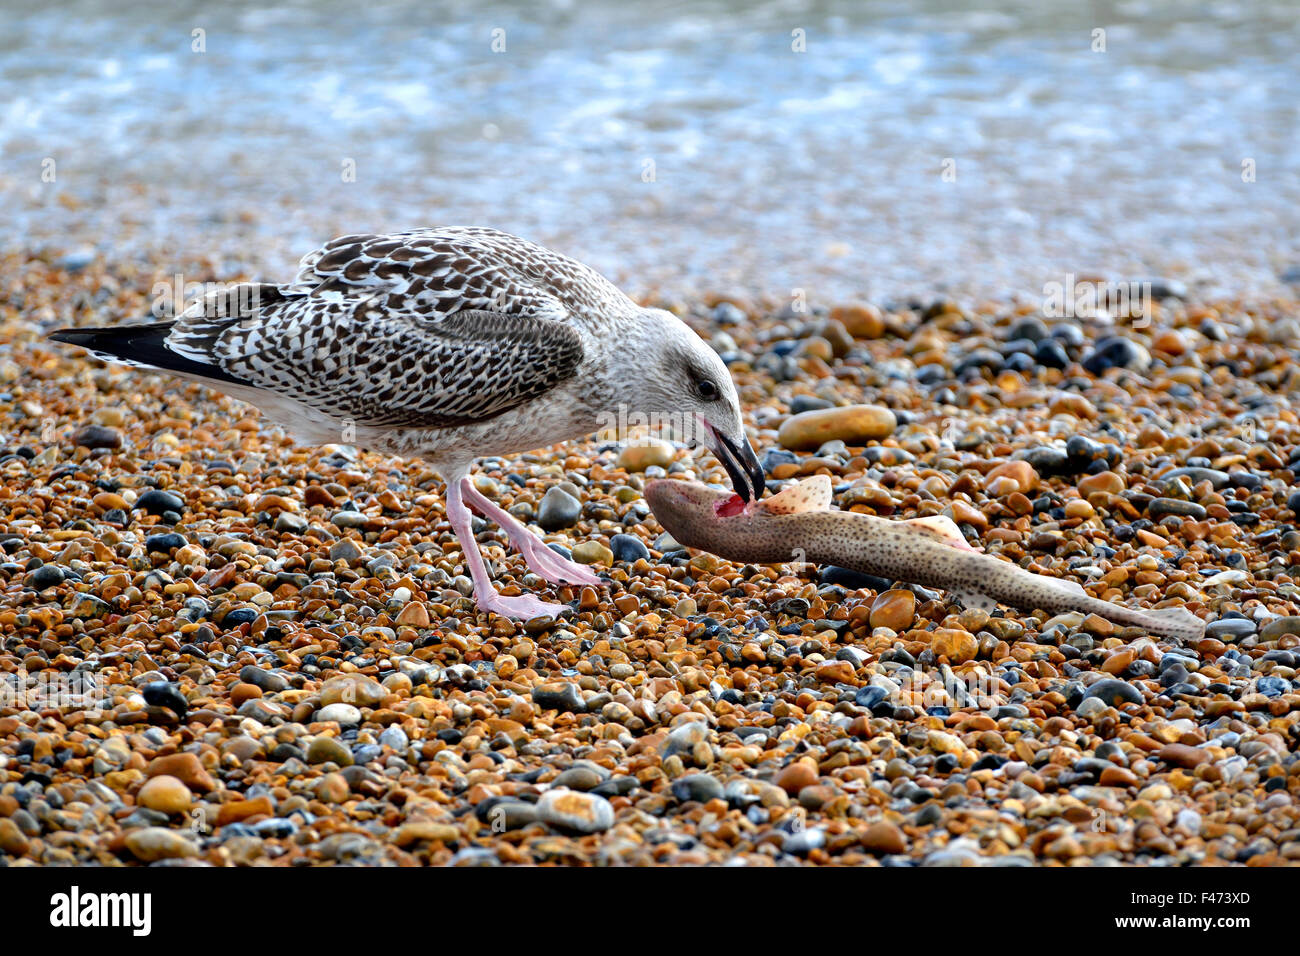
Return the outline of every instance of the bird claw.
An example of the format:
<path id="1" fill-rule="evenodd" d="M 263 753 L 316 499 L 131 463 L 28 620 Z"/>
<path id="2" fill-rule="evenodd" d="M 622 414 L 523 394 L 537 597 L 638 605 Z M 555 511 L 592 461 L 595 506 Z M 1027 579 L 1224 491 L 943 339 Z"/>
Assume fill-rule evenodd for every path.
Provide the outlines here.
<path id="1" fill-rule="evenodd" d="M 548 577 L 551 582 L 563 584 L 599 586 L 604 583 L 600 577 L 586 567 L 563 557 L 549 548 L 545 548 L 551 555 L 554 561 L 555 575 L 559 580 Z"/>
<path id="2" fill-rule="evenodd" d="M 552 549 L 543 542 L 529 535 L 529 536 L 511 540 L 512 547 L 523 556 L 529 568 L 535 574 L 554 585 L 584 585 L 599 586 L 604 582 L 587 567 L 567 559 Z"/>
<path id="3" fill-rule="evenodd" d="M 489 594 L 476 596 L 477 604 L 482 611 L 518 620 L 528 620 L 539 617 L 550 617 L 557 618 L 562 614 L 571 610 L 567 605 L 545 602 L 531 595 L 506 596 L 493 592 Z"/>

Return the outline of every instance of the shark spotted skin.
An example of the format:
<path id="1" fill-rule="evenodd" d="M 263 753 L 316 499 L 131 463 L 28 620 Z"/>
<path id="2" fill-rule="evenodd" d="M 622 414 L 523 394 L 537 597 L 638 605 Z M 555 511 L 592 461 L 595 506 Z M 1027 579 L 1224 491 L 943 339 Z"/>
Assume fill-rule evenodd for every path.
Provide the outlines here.
<path id="1" fill-rule="evenodd" d="M 1183 607 L 1137 610 L 1092 597 L 1077 582 L 1035 573 L 970 547 L 954 523 L 943 517 L 901 521 L 830 509 L 831 483 L 825 476 L 814 476 L 762 501 L 736 509 L 730 493 L 698 484 L 669 479 L 651 481 L 645 494 L 658 521 L 679 543 L 738 562 L 772 564 L 801 560 L 839 566 L 882 577 L 948 590 L 963 604 L 991 610 L 996 602 L 1024 610 L 1091 612 L 1116 624 L 1140 627 L 1157 636 L 1188 642 L 1202 638 L 1206 624 Z"/>

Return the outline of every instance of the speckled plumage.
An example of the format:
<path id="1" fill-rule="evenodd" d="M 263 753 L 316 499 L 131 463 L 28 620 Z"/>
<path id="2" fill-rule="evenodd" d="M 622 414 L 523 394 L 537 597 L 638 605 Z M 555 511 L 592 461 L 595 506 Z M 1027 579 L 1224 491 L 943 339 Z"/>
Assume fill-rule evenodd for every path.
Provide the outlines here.
<path id="1" fill-rule="evenodd" d="M 246 384 L 287 396 L 324 415 L 365 428 L 373 444 L 386 445 L 377 429 L 427 430 L 481 423 L 547 393 L 579 372 L 587 350 L 595 366 L 601 353 L 590 342 L 636 314 L 637 306 L 593 269 L 523 239 L 483 228 L 443 228 L 388 235 L 354 235 L 337 238 L 303 258 L 296 279 L 284 286 L 259 284 L 222 291 L 182 313 L 167 337 L 167 348 L 196 361 L 213 363 Z M 400 450 L 411 451 L 411 443 L 398 434 Z"/>
<path id="2" fill-rule="evenodd" d="M 304 257 L 290 284 L 242 283 L 211 294 L 168 323 L 57 333 L 56 338 L 84 345 L 104 358 L 168 370 L 209 384 L 260 407 L 310 443 L 340 442 L 346 425 L 359 444 L 396 453 L 461 458 L 438 453 L 461 448 L 473 453 L 485 438 L 481 454 L 500 454 L 549 444 L 595 429 L 595 413 L 614 397 L 606 382 L 621 326 L 634 322 L 643 311 L 595 270 L 534 243 L 492 229 L 451 227 L 384 235 L 350 235 L 335 239 Z M 147 355 L 140 336 L 152 329 L 158 341 Z M 128 335 L 135 335 L 134 349 L 116 348 Z M 553 401 L 550 407 L 530 407 L 543 396 Z M 490 439 L 482 426 L 494 422 Z"/>

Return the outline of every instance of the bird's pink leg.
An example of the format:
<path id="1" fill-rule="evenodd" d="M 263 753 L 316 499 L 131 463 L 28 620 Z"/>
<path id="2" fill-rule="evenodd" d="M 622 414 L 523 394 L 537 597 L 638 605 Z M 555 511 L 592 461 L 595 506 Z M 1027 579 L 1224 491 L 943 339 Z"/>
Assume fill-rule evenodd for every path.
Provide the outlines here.
<path id="1" fill-rule="evenodd" d="M 597 586 L 603 582 L 589 568 L 564 558 L 546 545 L 538 536 L 512 515 L 494 503 L 475 488 L 467 476 L 461 480 L 465 500 L 484 517 L 496 522 L 506 533 L 512 547 L 523 556 L 528 566 L 533 573 L 553 584 L 583 584 Z"/>
<path id="2" fill-rule="evenodd" d="M 445 499 L 447 517 L 459 541 L 473 583 L 475 600 L 482 610 L 512 618 L 525 620 L 543 616 L 557 617 L 569 609 L 566 605 L 548 603 L 531 595 L 503 596 L 493 586 L 472 530 L 472 515 L 462 498 L 462 488 L 468 482 L 463 479 L 448 482 Z"/>

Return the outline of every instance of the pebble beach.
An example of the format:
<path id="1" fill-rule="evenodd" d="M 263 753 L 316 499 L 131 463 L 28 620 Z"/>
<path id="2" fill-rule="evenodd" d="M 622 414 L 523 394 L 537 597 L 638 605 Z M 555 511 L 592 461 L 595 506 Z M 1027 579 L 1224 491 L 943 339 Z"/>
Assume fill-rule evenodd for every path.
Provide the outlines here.
<path id="1" fill-rule="evenodd" d="M 1131 607 L 1183 606 L 1208 622 L 1205 638 L 1188 647 L 1083 615 L 964 610 L 942 594 L 829 567 L 738 565 L 680 548 L 653 518 L 641 490 L 655 476 L 726 483 L 715 459 L 661 439 L 623 445 L 605 436 L 480 465 L 478 487 L 608 583 L 547 591 L 488 524 L 478 537 L 507 594 L 537 590 L 572 607 L 562 618 L 515 622 L 478 613 L 436 478 L 421 464 L 333 447 L 302 449 L 246 405 L 164 377 L 107 366 L 42 339 L 50 328 L 148 314 L 150 288 L 176 261 L 9 250 L 0 264 L 0 864 L 287 866 L 321 865 L 700 864 L 901 866 L 1284 865 L 1300 859 L 1299 685 L 1300 425 L 1295 410 L 1300 303 L 1285 297 L 1202 299 L 1176 281 L 1157 281 L 1145 313 L 1048 318 L 1040 304 L 937 296 L 887 301 L 848 298 L 794 309 L 785 298 L 708 293 L 645 300 L 681 314 L 728 362 L 772 488 L 804 475 L 830 475 L 838 508 L 900 519 L 945 514 L 984 550 Z M 192 261 L 186 277 L 229 280 L 220 262 Z"/>
<path id="2" fill-rule="evenodd" d="M 1300 39 L 1289 2 L 1193 5 L 858 0 L 776 3 L 699 0 L 658 11 L 613 0 L 419 0 L 32 4 L 0 6 L 0 684 L 0 869 L 22 870 L 34 914 L 64 895 L 144 886 L 185 934 L 212 912 L 193 882 L 151 885 L 146 867 L 500 866 L 1130 867 L 1071 895 L 1029 890 L 1074 930 L 1123 912 L 1168 917 L 1197 879 L 1216 892 L 1300 859 L 1300 205 Z M 771 494 L 812 475 L 830 478 L 834 508 L 959 531 L 971 546 L 1129 609 L 1184 608 L 1206 624 L 1203 637 L 1181 642 L 1091 615 L 963 606 L 952 594 L 803 560 L 750 566 L 682 547 L 655 518 L 644 491 L 659 478 L 731 485 L 715 457 L 664 435 L 624 427 L 513 457 L 479 460 L 478 489 L 604 583 L 556 589 L 534 576 L 495 523 L 472 526 L 500 591 L 568 605 L 562 615 L 518 622 L 480 612 L 438 477 L 426 464 L 340 444 L 306 448 L 252 407 L 180 379 L 106 364 L 45 337 L 53 330 L 165 319 L 218 283 L 291 280 L 298 259 L 334 236 L 487 225 L 588 263 L 642 304 L 669 309 L 698 332 L 730 370 Z M 1261 882 L 1255 899 L 1204 893 L 1178 915 L 1241 917 L 1245 902 L 1284 918 Z M 306 889 L 271 872 L 275 931 Z"/>

